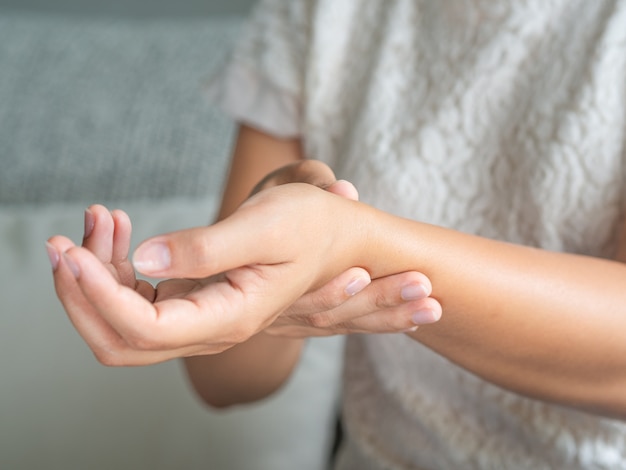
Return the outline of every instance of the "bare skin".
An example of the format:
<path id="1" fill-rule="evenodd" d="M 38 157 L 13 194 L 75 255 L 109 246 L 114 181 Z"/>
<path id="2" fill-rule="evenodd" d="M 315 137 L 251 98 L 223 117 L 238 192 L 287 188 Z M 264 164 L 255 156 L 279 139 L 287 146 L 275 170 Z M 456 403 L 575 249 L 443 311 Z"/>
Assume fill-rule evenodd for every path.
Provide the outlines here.
<path id="1" fill-rule="evenodd" d="M 308 185 L 292 184 L 262 192 L 225 221 L 200 233 L 192 231 L 170 235 L 166 241 L 173 249 L 173 259 L 184 260 L 193 256 L 199 272 L 228 270 L 231 265 L 250 265 L 253 259 L 262 266 L 270 266 L 284 282 L 304 281 L 303 291 L 322 283 L 346 266 L 361 265 L 375 278 L 411 268 L 423 271 L 433 282 L 433 294 L 443 305 L 445 314 L 441 322 L 410 334 L 416 339 L 469 370 L 496 384 L 525 395 L 613 417 L 626 417 L 626 344 L 623 333 L 626 329 L 626 266 L 617 262 L 561 253 L 554 253 L 485 239 L 394 217 L 358 203 L 335 197 Z M 261 227 L 257 236 L 269 241 L 260 254 L 248 234 L 234 241 L 233 246 L 251 248 L 226 254 L 221 244 L 216 248 L 214 244 L 243 233 L 245 226 Z M 298 238 L 291 252 L 284 239 Z M 170 266 L 171 271 L 187 270 L 183 263 Z M 202 238 L 205 252 L 193 242 Z M 283 267 L 289 272 L 283 278 L 279 272 Z M 310 216 L 320 207 L 318 218 Z M 289 231 L 294 221 L 298 231 Z M 311 253 L 312 242 L 319 248 Z M 276 227 L 280 227 L 280 237 L 276 236 Z M 333 219 L 345 222 L 333 225 Z M 301 236 L 307 231 L 313 236 Z M 273 222 L 263 227 L 266 220 Z"/>
<path id="2" fill-rule="evenodd" d="M 375 279 L 412 270 L 422 271 L 433 284 L 433 295 L 445 309 L 443 320 L 407 334 L 484 379 L 520 394 L 614 418 L 626 419 L 626 340 L 626 265 L 618 262 L 536 249 L 490 240 L 394 216 L 306 183 L 291 183 L 262 190 L 216 225 L 163 235 L 144 242 L 135 253 L 136 264 L 148 275 L 203 278 L 225 272 L 227 282 L 214 283 L 186 294 L 184 300 L 169 298 L 154 304 L 101 273 L 107 270 L 95 255 L 99 247 L 69 248 L 55 272 L 58 292 L 72 318 L 82 318 L 92 308 L 96 332 L 103 321 L 116 331 L 131 349 L 120 348 L 124 361 L 165 349 L 181 356 L 212 353 L 242 342 L 228 353 L 188 363 L 193 383 L 208 402 L 223 405 L 258 397 L 278 386 L 289 375 L 301 346 L 300 340 L 276 339 L 264 332 L 302 296 L 324 286 L 352 266 L 362 267 Z M 246 378 L 263 382 L 255 392 L 236 391 L 245 387 L 234 367 L 245 367 Z M 198 316 L 207 309 L 214 314 L 191 331 L 183 318 Z M 422 310 L 434 310 L 434 298 L 425 298 Z M 318 316 L 311 326 L 325 329 L 324 316 Z M 180 332 L 194 347 L 172 340 Z M 255 367 L 271 364 L 271 379 L 263 378 L 269 370 Z M 50 241 L 61 252 L 65 251 L 60 240 Z M 108 336 L 100 330 L 94 337 Z M 245 366 L 249 358 L 255 366 Z M 257 353 L 263 360 L 254 362 Z"/>
<path id="3" fill-rule="evenodd" d="M 358 267 L 349 267 L 326 284 L 309 292 L 293 293 L 289 301 L 277 295 L 278 302 L 269 310 L 261 309 L 263 315 L 246 322 L 247 310 L 260 308 L 256 298 L 269 296 L 238 289 L 231 281 L 241 275 L 258 284 L 256 269 L 249 267 L 195 279 L 176 278 L 160 283 L 156 289 L 144 282 L 137 282 L 128 255 L 131 223 L 122 211 L 109 212 L 105 207 L 95 205 L 86 212 L 86 232 L 81 249 L 61 235 L 51 238 L 48 246 L 55 271 L 55 286 L 70 318 L 100 362 L 109 365 L 143 365 L 185 356 L 190 378 L 202 398 L 216 406 L 255 400 L 272 392 L 284 382 L 297 362 L 305 337 L 358 332 L 374 333 L 413 330 L 419 325 L 437 321 L 441 314 L 441 306 L 428 296 L 432 289 L 429 280 L 419 272 L 401 272 L 371 282 L 368 271 Z M 277 141 L 246 127 L 241 131 L 220 213 L 220 219 L 235 210 L 248 196 L 254 186 L 260 191 L 295 179 L 323 187 L 338 198 L 357 199 L 356 189 L 347 182 L 335 182 L 332 171 L 317 162 L 302 161 L 297 142 Z M 425 310 L 431 314 L 417 323 L 412 320 L 412 311 Z M 101 294 L 112 301 L 107 306 L 94 304 L 90 299 Z M 273 175 L 265 176 L 285 164 L 291 165 Z M 240 314 L 229 307 L 240 302 Z M 101 291 L 114 288 L 117 294 Z M 127 310 L 134 310 L 131 316 L 124 315 Z M 113 302 L 116 294 L 122 304 Z"/>

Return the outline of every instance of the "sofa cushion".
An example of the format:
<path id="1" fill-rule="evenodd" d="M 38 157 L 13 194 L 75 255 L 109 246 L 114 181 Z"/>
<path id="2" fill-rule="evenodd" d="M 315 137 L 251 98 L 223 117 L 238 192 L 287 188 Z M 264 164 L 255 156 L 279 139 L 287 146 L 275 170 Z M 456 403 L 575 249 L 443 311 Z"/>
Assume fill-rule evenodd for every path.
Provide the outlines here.
<path id="1" fill-rule="evenodd" d="M 233 134 L 233 124 L 203 97 L 203 88 L 214 71 L 223 64 L 241 24 L 240 18 L 172 18 L 130 19 L 1 12 L 0 19 L 0 162 L 0 204 L 46 201 L 88 201 L 168 198 L 174 196 L 203 196 L 220 186 Z"/>

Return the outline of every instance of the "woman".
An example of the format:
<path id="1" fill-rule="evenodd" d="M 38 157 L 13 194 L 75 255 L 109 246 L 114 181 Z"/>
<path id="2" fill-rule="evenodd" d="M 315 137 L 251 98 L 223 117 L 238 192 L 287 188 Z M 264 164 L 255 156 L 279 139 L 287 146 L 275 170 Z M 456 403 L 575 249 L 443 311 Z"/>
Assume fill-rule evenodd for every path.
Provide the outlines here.
<path id="1" fill-rule="evenodd" d="M 380 1 L 376 2 L 267 0 L 258 7 L 217 93 L 226 108 L 242 123 L 218 224 L 157 237 L 142 244 L 134 254 L 135 267 L 146 274 L 175 278 L 154 289 L 135 283 L 127 255 L 130 226 L 124 214 L 93 207 L 88 216 L 89 235 L 80 249 L 61 236 L 50 240 L 57 292 L 78 329 L 103 363 L 142 364 L 183 356 L 198 393 L 217 407 L 257 399 L 276 389 L 290 375 L 306 335 L 337 333 L 381 333 L 349 336 L 344 377 L 343 417 L 347 435 L 336 465 L 340 468 L 626 468 L 626 266 L 620 262 L 620 224 L 624 217 L 626 99 L 626 1 Z M 361 202 L 350 184 L 337 181 L 330 169 L 359 188 Z M 268 174 L 249 200 L 249 191 Z"/>

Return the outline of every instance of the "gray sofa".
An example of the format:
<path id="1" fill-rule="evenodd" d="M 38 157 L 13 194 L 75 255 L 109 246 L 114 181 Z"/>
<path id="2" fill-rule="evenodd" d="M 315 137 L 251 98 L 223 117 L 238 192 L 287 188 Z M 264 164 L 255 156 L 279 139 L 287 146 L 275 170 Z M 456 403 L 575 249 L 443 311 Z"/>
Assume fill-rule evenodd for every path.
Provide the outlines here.
<path id="1" fill-rule="evenodd" d="M 82 211 L 90 203 L 101 202 L 128 210 L 135 224 L 134 243 L 160 232 L 207 223 L 215 212 L 235 126 L 203 97 L 202 89 L 225 59 L 250 2 L 186 0 L 182 2 L 116 0 L 112 2 L 5 0 L 0 2 L 0 404 L 0 469 L 196 469 L 324 469 L 331 441 L 342 343 L 338 338 L 311 341 L 294 379 L 276 396 L 259 404 L 217 413 L 202 406 L 190 392 L 178 362 L 137 369 L 107 369 L 97 363 L 69 323 L 55 297 L 44 248 L 45 238 L 61 232 L 79 241 L 82 230 Z"/>

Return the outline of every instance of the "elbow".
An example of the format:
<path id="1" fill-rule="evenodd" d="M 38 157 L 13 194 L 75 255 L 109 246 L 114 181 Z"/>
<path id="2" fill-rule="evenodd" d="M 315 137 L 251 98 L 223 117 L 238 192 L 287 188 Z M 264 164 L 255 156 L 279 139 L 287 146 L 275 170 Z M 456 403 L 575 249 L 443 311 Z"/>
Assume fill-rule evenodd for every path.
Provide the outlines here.
<path id="1" fill-rule="evenodd" d="M 237 405 L 247 404 L 261 400 L 271 395 L 281 388 L 288 380 L 295 367 L 302 345 L 301 341 L 294 344 L 297 348 L 292 350 L 293 354 L 286 354 L 282 357 L 277 358 L 272 348 L 272 354 L 265 354 L 263 350 L 259 353 L 255 349 L 259 349 L 258 340 L 253 347 L 251 342 L 243 343 L 218 355 L 200 356 L 190 357 L 183 360 L 189 383 L 197 396 L 203 403 L 212 408 L 223 409 Z M 271 362 L 272 367 L 264 367 Z"/>
<path id="2" fill-rule="evenodd" d="M 255 378 L 239 374 L 233 374 L 226 378 L 223 374 L 206 374 L 187 368 L 188 383 L 194 394 L 204 406 L 214 409 L 226 409 L 234 406 L 248 404 L 265 399 L 281 389 L 287 380 L 278 381 L 264 380 L 263 376 Z"/>
<path id="3" fill-rule="evenodd" d="M 236 398 L 236 394 L 229 390 L 224 390 L 223 387 L 218 387 L 204 381 L 197 381 L 194 376 L 188 376 L 190 387 L 192 392 L 202 405 L 212 409 L 226 409 L 241 403 Z"/>
<path id="4" fill-rule="evenodd" d="M 209 387 L 200 388 L 192 384 L 195 394 L 204 406 L 216 410 L 225 410 L 240 405 L 250 404 L 265 399 L 269 397 L 280 388 L 279 386 L 269 389 L 259 390 L 258 388 L 254 390 L 229 391 L 225 391 Z"/>
<path id="5" fill-rule="evenodd" d="M 626 422 L 626 376 L 618 385 L 614 385 L 603 387 L 603 389 L 600 393 L 595 405 L 590 407 L 589 411 L 595 414 L 611 419 Z"/>
<path id="6" fill-rule="evenodd" d="M 232 407 L 238 404 L 240 404 L 228 397 L 220 396 L 217 394 L 213 394 L 200 391 L 194 388 L 195 394 L 203 405 L 211 409 L 218 410 L 224 410 Z"/>
<path id="7" fill-rule="evenodd" d="M 626 422 L 626 375 L 622 377 L 623 373 L 615 374 L 611 374 L 607 372 L 594 380 L 587 380 L 583 383 L 579 383 L 568 388 L 564 387 L 575 394 L 570 395 L 569 399 L 555 401 L 566 404 L 575 409 L 601 417 L 619 421 Z"/>

